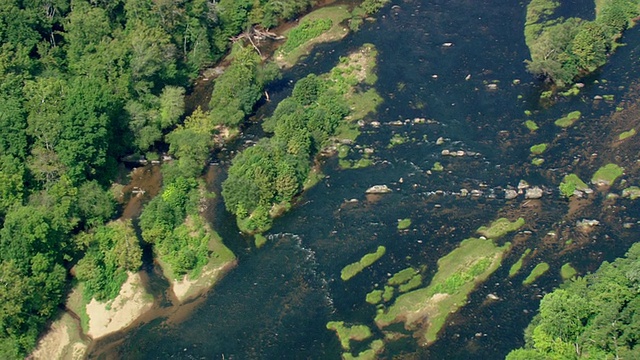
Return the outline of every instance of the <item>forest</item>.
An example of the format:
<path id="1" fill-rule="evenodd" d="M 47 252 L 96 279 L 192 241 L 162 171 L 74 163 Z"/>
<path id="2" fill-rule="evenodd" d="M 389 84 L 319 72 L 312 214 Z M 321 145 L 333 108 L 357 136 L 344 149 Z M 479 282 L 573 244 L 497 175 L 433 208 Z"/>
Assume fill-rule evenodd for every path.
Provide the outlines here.
<path id="1" fill-rule="evenodd" d="M 621 45 L 616 41 L 621 37 L 623 31 L 633 25 L 634 21 L 640 14 L 640 3 L 636 0 L 603 0 L 595 1 L 595 18 L 591 20 L 574 17 L 566 19 L 555 15 L 556 9 L 561 6 L 561 1 L 549 0 L 532 0 L 527 7 L 525 30 L 525 39 L 531 54 L 531 60 L 527 60 L 527 68 L 531 73 L 543 77 L 561 87 L 569 85 L 577 78 L 592 72 L 606 63 L 608 55 Z"/>
<path id="2" fill-rule="evenodd" d="M 233 64 L 216 88 L 211 105 L 219 111 L 184 114 L 186 93 L 200 72 L 226 55 L 231 47 L 231 37 L 253 26 L 268 29 L 309 9 L 309 0 L 221 0 L 157 1 L 135 0 L 98 1 L 76 0 L 6 0 L 0 8 L 0 219 L 0 359 L 22 358 L 35 346 L 36 340 L 48 319 L 55 315 L 72 283 L 83 281 L 86 298 L 109 299 L 116 296 L 127 272 L 140 268 L 143 242 L 153 243 L 178 275 L 202 265 L 203 247 L 200 242 L 186 244 L 183 223 L 189 214 L 197 213 L 200 198 L 204 196 L 200 176 L 208 160 L 216 125 L 239 125 L 261 95 L 260 84 L 274 74 L 259 69 L 260 56 L 236 43 Z M 154 160 L 165 143 L 176 160 L 163 167 L 163 190 L 145 209 L 140 220 L 142 240 L 136 235 L 135 222 L 118 220 L 121 210 L 116 200 L 118 189 L 112 186 L 124 155 L 138 154 Z"/>
<path id="3" fill-rule="evenodd" d="M 576 278 L 550 293 L 541 300 L 538 313 L 526 330 L 524 348 L 514 350 L 507 356 L 506 360 L 569 359 L 640 359 L 640 347 L 637 343 L 640 339 L 640 243 L 635 243 L 625 256 L 610 263 L 604 262 L 597 271 L 583 277 Z"/>

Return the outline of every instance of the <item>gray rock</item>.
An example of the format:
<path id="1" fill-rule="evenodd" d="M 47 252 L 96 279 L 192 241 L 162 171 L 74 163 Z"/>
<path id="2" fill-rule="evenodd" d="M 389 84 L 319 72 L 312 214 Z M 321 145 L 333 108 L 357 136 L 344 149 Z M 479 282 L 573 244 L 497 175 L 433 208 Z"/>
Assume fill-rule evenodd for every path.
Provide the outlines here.
<path id="1" fill-rule="evenodd" d="M 520 180 L 520 181 L 517 187 L 519 189 L 517 190 L 521 190 L 529 188 L 530 185 L 524 180 Z"/>
<path id="2" fill-rule="evenodd" d="M 381 194 L 390 193 L 393 191 L 386 185 L 374 185 L 366 190 L 365 194 Z"/>
<path id="3" fill-rule="evenodd" d="M 538 199 L 542 197 L 543 195 L 543 190 L 539 187 L 535 186 L 526 190 L 525 197 L 527 199 Z"/>
<path id="4" fill-rule="evenodd" d="M 505 199 L 510 200 L 515 198 L 519 195 L 518 194 L 516 190 L 509 189 L 506 189 L 504 190 L 505 194 Z"/>
<path id="5" fill-rule="evenodd" d="M 436 145 L 442 145 L 445 141 L 446 140 L 442 137 L 439 137 L 436 141 Z"/>

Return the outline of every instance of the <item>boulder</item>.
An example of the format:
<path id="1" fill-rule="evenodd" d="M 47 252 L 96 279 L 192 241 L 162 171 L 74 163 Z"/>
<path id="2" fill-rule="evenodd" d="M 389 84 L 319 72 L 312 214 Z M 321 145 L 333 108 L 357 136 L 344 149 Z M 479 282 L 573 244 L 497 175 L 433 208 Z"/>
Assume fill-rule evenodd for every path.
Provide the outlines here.
<path id="1" fill-rule="evenodd" d="M 365 194 L 383 194 L 392 192 L 392 190 L 386 185 L 374 185 L 366 190 Z"/>
<path id="2" fill-rule="evenodd" d="M 505 194 L 505 199 L 510 200 L 516 198 L 518 195 L 517 191 L 512 189 L 506 189 L 504 190 Z"/>
<path id="3" fill-rule="evenodd" d="M 543 191 L 540 187 L 534 186 L 536 187 L 529 188 L 526 190 L 525 197 L 527 199 L 538 199 L 542 197 L 543 195 Z"/>

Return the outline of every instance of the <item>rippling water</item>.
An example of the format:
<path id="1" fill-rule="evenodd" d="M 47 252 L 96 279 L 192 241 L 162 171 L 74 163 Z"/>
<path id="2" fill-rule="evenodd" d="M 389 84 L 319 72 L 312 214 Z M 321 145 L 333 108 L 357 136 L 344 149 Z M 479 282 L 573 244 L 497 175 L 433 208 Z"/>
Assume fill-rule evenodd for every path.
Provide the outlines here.
<path id="1" fill-rule="evenodd" d="M 376 20 L 338 44 L 321 45 L 304 63 L 285 74 L 284 78 L 269 89 L 273 101 L 264 110 L 266 112 L 291 91 L 290 83 L 307 74 L 327 72 L 340 58 L 364 43 L 373 43 L 379 51 L 378 90 L 385 100 L 374 119 L 384 124 L 379 128 L 366 126 L 357 144 L 375 149 L 375 166 L 358 170 L 339 171 L 336 159 L 326 159 L 323 168 L 328 177 L 301 197 L 297 206 L 275 222 L 267 245 L 259 251 L 251 248 L 251 239 L 239 236 L 233 219 L 218 200 L 211 216 L 212 223 L 239 258 L 239 266 L 229 274 L 180 322 L 164 323 L 161 318 L 119 336 L 121 342 L 107 351 L 104 342 L 94 348 L 101 356 L 128 359 L 338 359 L 342 350 L 335 334 L 325 329 L 327 321 L 339 320 L 370 325 L 376 337 L 381 338 L 372 322 L 376 307 L 364 303 L 365 294 L 391 274 L 408 266 L 424 267 L 427 281 L 437 269 L 436 260 L 456 247 L 461 240 L 500 215 L 526 213 L 536 221 L 528 229 L 532 233 L 527 240 L 517 241 L 500 269 L 470 297 L 469 304 L 450 317 L 438 341 L 427 349 L 418 349 L 411 338 L 389 344 L 383 357 L 404 354 L 411 358 L 442 359 L 499 359 L 522 342 L 522 333 L 536 309 L 540 296 L 559 284 L 559 265 L 570 260 L 582 272 L 594 269 L 603 260 L 622 255 L 636 236 L 633 231 L 621 231 L 614 225 L 603 224 L 596 234 L 610 236 L 606 242 L 586 241 L 567 251 L 545 242 L 545 235 L 567 211 L 567 203 L 559 198 L 557 189 L 563 165 L 577 155 L 584 139 L 578 132 L 562 138 L 544 156 L 546 163 L 540 168 L 530 165 L 529 148 L 532 144 L 554 141 L 560 131 L 552 126 L 544 126 L 533 136 L 522 124 L 525 110 L 533 111 L 532 119 L 544 125 L 570 111 L 581 110 L 586 122 L 614 110 L 614 104 L 591 102 L 595 94 L 614 94 L 619 100 L 631 79 L 638 79 L 638 70 L 629 59 L 638 58 L 640 32 L 634 28 L 623 38 L 628 46 L 620 48 L 607 67 L 585 81 L 585 90 L 578 96 L 543 109 L 537 101 L 543 86 L 526 73 L 523 62 L 529 55 L 523 39 L 524 5 L 496 0 L 474 1 L 452 0 L 424 1 L 405 0 L 382 10 Z M 539 208 L 523 207 L 522 201 L 505 202 L 502 189 L 516 185 L 521 178 L 542 187 L 548 192 Z M 387 254 L 371 267 L 346 284 L 339 277 L 341 268 L 380 245 L 387 246 Z M 549 261 L 553 269 L 533 287 L 522 288 L 521 280 L 541 260 Z M 513 282 L 506 276 L 510 266 L 527 247 L 538 249 Z M 590 1 L 574 1 L 562 8 L 563 13 L 589 16 Z M 395 192 L 384 196 L 364 197 L 364 190 L 375 184 L 388 184 Z M 395 126 L 384 123 L 418 117 L 433 119 L 435 123 Z M 407 143 L 387 149 L 392 134 L 399 134 L 411 139 Z M 412 218 L 412 226 L 406 233 L 396 230 L 397 219 Z M 622 217 L 637 220 L 640 208 L 629 203 Z M 437 160 L 443 164 L 446 171 L 425 175 Z M 474 154 L 461 157 L 442 156 L 443 149 Z M 218 186 L 225 174 L 218 169 L 211 186 Z M 600 199 L 586 215 L 599 216 Z M 477 196 L 460 197 L 461 188 L 476 192 Z M 500 301 L 486 302 L 487 294 L 498 294 Z M 497 84 L 496 91 L 486 88 L 489 83 Z M 577 128 L 593 131 L 588 123 Z M 443 145 L 435 145 L 439 137 L 446 139 Z"/>

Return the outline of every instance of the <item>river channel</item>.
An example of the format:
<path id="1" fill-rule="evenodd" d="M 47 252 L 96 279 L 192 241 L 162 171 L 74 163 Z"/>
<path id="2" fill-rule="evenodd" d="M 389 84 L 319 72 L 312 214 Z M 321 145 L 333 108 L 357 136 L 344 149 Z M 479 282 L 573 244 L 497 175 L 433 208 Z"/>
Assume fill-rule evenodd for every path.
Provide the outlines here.
<path id="1" fill-rule="evenodd" d="M 379 52 L 376 87 L 384 101 L 369 119 L 382 123 L 379 127 L 365 125 L 356 143 L 363 148 L 374 148 L 374 165 L 365 169 L 340 170 L 336 156 L 319 160 L 326 178 L 299 198 L 295 207 L 277 220 L 267 235 L 269 243 L 257 251 L 252 238 L 240 236 L 233 217 L 225 211 L 220 195 L 212 204 L 208 219 L 239 258 L 239 264 L 186 314 L 170 321 L 159 318 L 96 344 L 90 357 L 136 359 L 339 359 L 342 350 L 335 333 L 324 328 L 328 321 L 336 320 L 369 325 L 377 338 L 383 338 L 372 321 L 377 309 L 365 302 L 365 295 L 395 272 L 410 266 L 424 269 L 425 285 L 437 269 L 437 260 L 455 248 L 464 239 L 473 235 L 476 229 L 501 216 L 519 216 L 525 213 L 536 220 L 524 226 L 527 233 L 507 237 L 514 245 L 501 267 L 472 294 L 467 305 L 449 318 L 436 343 L 421 349 L 411 337 L 389 343 L 380 358 L 455 359 L 502 359 L 510 350 L 523 344 L 523 331 L 537 310 L 540 297 L 562 283 L 558 269 L 569 260 L 581 274 L 595 270 L 601 262 L 623 255 L 638 234 L 637 228 L 622 230 L 618 223 L 638 221 L 640 209 L 637 203 L 629 202 L 608 221 L 601 219 L 601 225 L 577 246 L 562 248 L 548 242 L 548 232 L 557 230 L 559 221 L 567 212 L 567 201 L 560 198 L 557 186 L 573 160 L 583 155 L 584 131 L 597 131 L 597 119 L 616 110 L 617 102 L 593 102 L 594 95 L 612 94 L 616 100 L 623 99 L 632 82 L 640 78 L 640 67 L 630 59 L 640 59 L 640 30 L 631 28 L 622 40 L 628 45 L 618 49 L 608 65 L 586 80 L 580 95 L 541 105 L 538 98 L 546 86 L 526 72 L 524 61 L 529 57 L 523 34 L 526 3 L 491 0 L 395 0 L 359 29 L 338 43 L 317 46 L 310 56 L 267 89 L 272 100 L 257 111 L 266 117 L 291 90 L 293 82 L 307 74 L 327 72 L 344 56 L 365 43 L 373 43 Z M 379 261 L 348 282 L 340 280 L 340 269 L 382 244 L 388 251 Z M 521 178 L 546 190 L 545 196 L 530 209 L 523 199 L 505 200 L 503 189 L 517 185 Z M 581 110 L 585 124 L 569 130 L 559 130 L 552 121 L 573 110 Z M 573 0 L 562 6 L 563 15 L 592 16 L 593 0 Z M 531 286 L 522 286 L 522 280 L 539 261 L 547 261 L 552 269 Z M 554 143 L 541 166 L 532 166 L 529 146 L 542 142 Z M 535 249 L 532 258 L 514 278 L 507 277 L 508 270 L 526 248 Z M 217 193 L 225 174 L 225 163 L 211 168 L 210 185 Z M 365 190 L 375 184 L 387 184 L 394 192 L 381 196 L 365 196 Z M 583 216 L 602 217 L 602 195 L 583 211 Z M 528 109 L 541 128 L 533 135 L 523 124 Z M 395 121 L 418 118 L 433 120 L 422 124 L 389 125 Z M 150 267 L 150 284 L 161 289 L 165 284 Z M 407 218 L 413 221 L 408 231 L 398 231 L 397 220 Z M 240 143 L 262 135 L 260 130 L 249 128 Z M 392 135 L 398 134 L 409 141 L 389 148 Z M 444 150 L 465 151 L 465 157 L 442 156 Z M 442 163 L 444 171 L 427 173 L 436 161 Z M 477 190 L 478 196 L 460 196 L 460 189 Z M 498 301 L 487 301 L 488 294 L 496 294 Z M 359 158 L 358 148 L 354 145 L 353 158 Z M 365 348 L 354 343 L 353 353 Z M 639 179 L 628 178 L 636 186 Z"/>

